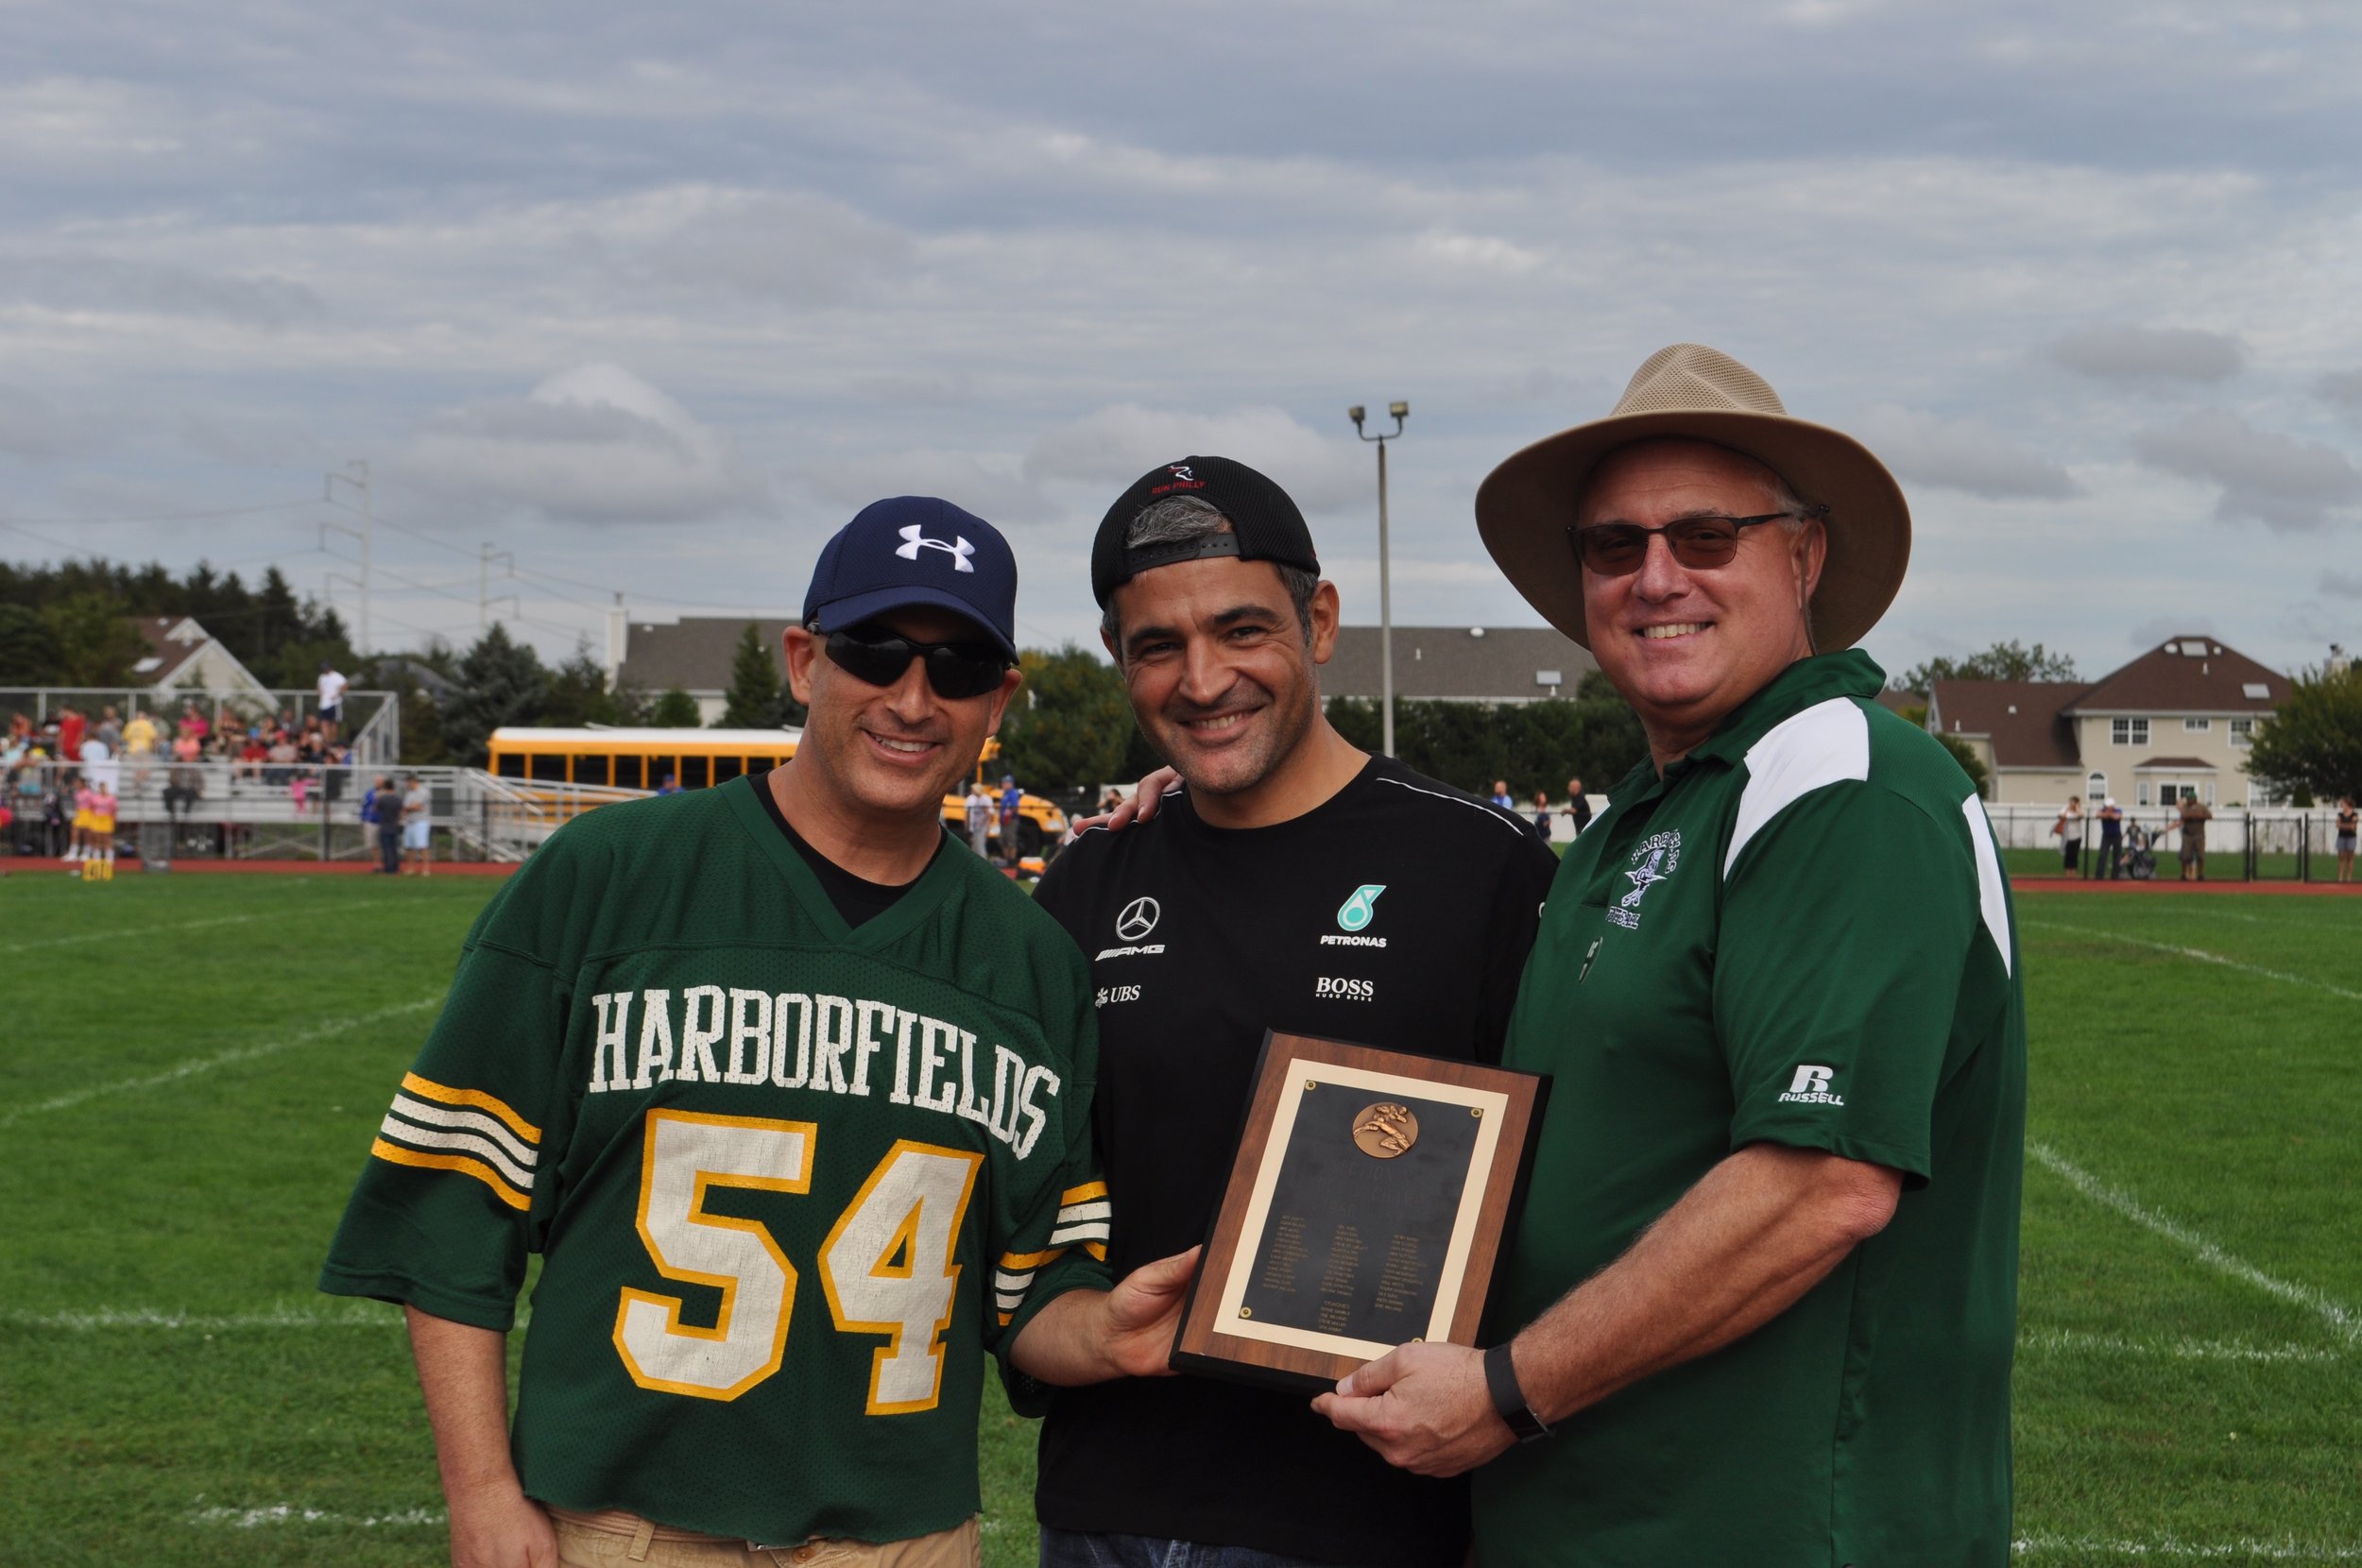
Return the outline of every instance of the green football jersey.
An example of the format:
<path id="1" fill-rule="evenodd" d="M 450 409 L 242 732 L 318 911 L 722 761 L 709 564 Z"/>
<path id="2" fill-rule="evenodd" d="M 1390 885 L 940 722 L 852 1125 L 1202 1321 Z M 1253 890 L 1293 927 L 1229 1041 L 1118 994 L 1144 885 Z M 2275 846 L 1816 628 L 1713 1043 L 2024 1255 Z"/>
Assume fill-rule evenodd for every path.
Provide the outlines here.
<path id="1" fill-rule="evenodd" d="M 1665 1564 L 1747 1564 L 1751 1568 L 2001 1568 L 2011 1554 L 2010 1401 L 2026 1083 L 2025 1011 L 2009 895 L 1990 825 L 1967 777 L 1937 741 L 1874 703 L 1883 676 L 1866 656 L 1849 652 L 1798 661 L 1660 777 L 1644 760 L 1564 858 L 1521 987 L 1504 1061 L 1554 1080 L 1494 1328 L 1505 1337 L 1627 1250 L 1641 1233 L 1731 1151 L 1757 1141 L 1827 1151 L 1904 1173 L 1893 1219 L 1795 1303 L 1752 1334 L 1605 1398 L 1477 1473 L 1474 1497 L 1481 1568 L 1652 1568 Z"/>
<path id="2" fill-rule="evenodd" d="M 978 1511 L 977 1420 L 984 1360 L 1063 1289 L 1104 1287 L 1108 1206 L 1089 1143 L 1096 1044 L 1086 964 L 1060 928 L 986 862 L 950 844 L 891 910 L 850 930 L 745 779 L 709 791 L 600 808 L 557 832 L 483 912 L 469 936 L 446 1006 L 385 1118 L 325 1267 L 322 1289 L 410 1304 L 437 1318 L 508 1329 L 529 1253 L 540 1253 L 511 1443 L 527 1495 L 572 1508 L 622 1508 L 671 1525 L 777 1543 L 826 1537 L 894 1542 L 953 1525 Z"/>

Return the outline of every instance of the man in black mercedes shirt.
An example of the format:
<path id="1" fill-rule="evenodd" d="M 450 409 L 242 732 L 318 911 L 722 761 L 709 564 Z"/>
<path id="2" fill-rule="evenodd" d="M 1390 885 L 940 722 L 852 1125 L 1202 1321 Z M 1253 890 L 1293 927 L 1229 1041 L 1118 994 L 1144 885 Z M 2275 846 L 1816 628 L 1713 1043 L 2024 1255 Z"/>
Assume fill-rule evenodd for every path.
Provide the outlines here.
<path id="1" fill-rule="evenodd" d="M 1139 725 L 1183 779 L 1152 819 L 1117 833 L 1088 830 L 1053 863 L 1036 896 L 1090 957 L 1102 1039 L 1095 1124 L 1114 1206 L 1109 1262 L 1118 1271 L 1201 1242 L 1218 1203 L 1266 1028 L 1455 1057 L 1496 1059 L 1556 860 L 1519 818 L 1349 744 L 1322 715 L 1316 672 L 1335 644 L 1340 606 L 1294 503 L 1266 476 L 1225 457 L 1192 457 L 1151 471 L 1119 498 L 1098 529 L 1091 569 L 1106 644 L 1123 674 Z M 1284 1568 L 1292 1562 L 1438 1568 L 1461 1562 L 1468 1541 L 1464 1491 L 1391 1469 L 1292 1394 L 1186 1376 L 1055 1391 L 1042 1434 L 1037 1497 L 1045 1568 Z"/>

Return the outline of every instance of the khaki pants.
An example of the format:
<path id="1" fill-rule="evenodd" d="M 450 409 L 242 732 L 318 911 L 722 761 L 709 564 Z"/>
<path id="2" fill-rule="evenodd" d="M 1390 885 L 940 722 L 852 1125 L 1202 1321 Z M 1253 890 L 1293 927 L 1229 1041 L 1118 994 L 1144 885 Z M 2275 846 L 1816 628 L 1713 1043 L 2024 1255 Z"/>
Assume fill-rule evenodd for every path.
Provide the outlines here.
<path id="1" fill-rule="evenodd" d="M 767 1546 L 659 1525 L 617 1509 L 592 1513 L 552 1508 L 560 1568 L 981 1568 L 981 1538 L 978 1519 L 932 1534 L 886 1543 L 816 1538 L 796 1545 Z"/>

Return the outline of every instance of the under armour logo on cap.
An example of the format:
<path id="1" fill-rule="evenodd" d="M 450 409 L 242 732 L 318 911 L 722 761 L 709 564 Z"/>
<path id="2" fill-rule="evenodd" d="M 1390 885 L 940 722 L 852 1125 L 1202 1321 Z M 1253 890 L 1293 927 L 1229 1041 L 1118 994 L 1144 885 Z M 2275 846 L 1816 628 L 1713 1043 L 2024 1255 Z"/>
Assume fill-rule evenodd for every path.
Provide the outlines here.
<path id="1" fill-rule="evenodd" d="M 939 550 L 953 555 L 956 571 L 971 573 L 975 569 L 969 558 L 976 549 L 965 537 L 955 536 L 952 543 L 924 537 L 922 525 L 915 523 L 899 528 L 899 536 L 906 542 L 896 548 L 894 554 L 904 559 L 916 561 L 922 549 Z"/>

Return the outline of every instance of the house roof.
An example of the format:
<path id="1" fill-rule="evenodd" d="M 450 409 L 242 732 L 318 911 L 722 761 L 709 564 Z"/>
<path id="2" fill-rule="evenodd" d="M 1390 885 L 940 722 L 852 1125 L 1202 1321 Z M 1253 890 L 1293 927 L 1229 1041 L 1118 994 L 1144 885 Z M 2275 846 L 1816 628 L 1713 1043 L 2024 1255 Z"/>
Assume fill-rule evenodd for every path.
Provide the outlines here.
<path id="1" fill-rule="evenodd" d="M 2201 758 L 2183 757 L 2150 758 L 2135 765 L 2134 772 L 2156 771 L 2183 772 L 2218 772 L 2217 765 Z"/>
<path id="2" fill-rule="evenodd" d="M 1947 734 L 1984 737 L 1992 743 L 1995 767 L 2074 769 L 2081 767 L 2074 729 L 2064 711 L 2092 689 L 2080 683 L 1964 680 L 1935 681 L 1929 699 L 1930 721 Z"/>
<path id="3" fill-rule="evenodd" d="M 131 617 L 128 622 L 137 631 L 145 646 L 145 653 L 135 661 L 128 672 L 133 683 L 151 688 L 166 687 L 201 654 L 212 639 L 192 617 Z"/>
<path id="4" fill-rule="evenodd" d="M 619 667 L 618 683 L 644 692 L 658 693 L 676 688 L 689 692 L 721 693 L 727 689 L 736 647 L 750 618 L 741 617 L 687 618 L 674 622 L 630 622 L 627 627 L 625 655 Z M 783 630 L 793 622 L 780 618 L 750 620 L 773 657 L 775 670 L 785 675 L 780 647 Z"/>
<path id="5" fill-rule="evenodd" d="M 1550 627 L 1396 626 L 1393 630 L 1395 692 L 1396 697 L 1494 701 L 1521 701 L 1552 696 L 1572 697 L 1583 675 L 1599 666 L 1587 651 Z M 1323 695 L 1378 698 L 1382 692 L 1380 629 L 1374 625 L 1341 626 L 1332 657 L 1320 673 Z"/>
<path id="6" fill-rule="evenodd" d="M 2073 703 L 2077 714 L 2151 713 L 2268 713 L 2290 693 L 2289 678 L 2207 637 L 2180 636 L 2168 639 L 2101 679 Z"/>

